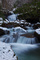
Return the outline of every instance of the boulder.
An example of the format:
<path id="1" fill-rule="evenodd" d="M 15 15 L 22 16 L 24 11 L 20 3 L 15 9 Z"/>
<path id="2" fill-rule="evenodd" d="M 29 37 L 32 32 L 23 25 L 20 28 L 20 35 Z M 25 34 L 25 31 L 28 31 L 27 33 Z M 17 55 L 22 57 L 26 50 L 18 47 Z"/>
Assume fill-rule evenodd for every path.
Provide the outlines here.
<path id="1" fill-rule="evenodd" d="M 5 31 L 1 29 L 0 30 L 0 36 L 4 35 L 5 33 Z"/>
<path id="2" fill-rule="evenodd" d="M 0 26 L 4 27 L 9 28 L 21 26 L 19 24 L 12 22 L 8 22 L 10 23 L 5 24 L 7 23 L 4 23 Z"/>
<path id="3" fill-rule="evenodd" d="M 0 36 L 7 34 L 11 34 L 10 33 L 9 29 L 1 27 L 0 28 Z"/>
<path id="4" fill-rule="evenodd" d="M 36 29 L 34 35 L 39 41 L 40 43 L 40 28 L 38 29 Z"/>

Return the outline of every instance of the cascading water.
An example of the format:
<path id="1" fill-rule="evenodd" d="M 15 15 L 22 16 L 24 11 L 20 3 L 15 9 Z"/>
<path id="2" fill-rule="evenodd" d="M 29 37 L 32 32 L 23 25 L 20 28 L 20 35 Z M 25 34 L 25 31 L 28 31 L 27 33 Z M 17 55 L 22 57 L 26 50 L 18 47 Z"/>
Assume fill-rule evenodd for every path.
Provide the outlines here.
<path id="1" fill-rule="evenodd" d="M 8 16 L 8 20 L 11 22 L 17 19 L 17 14 L 15 14 L 13 13 L 12 15 Z"/>
<path id="2" fill-rule="evenodd" d="M 35 30 L 26 30 L 20 27 L 16 27 L 16 28 L 10 28 L 10 29 L 8 29 L 10 31 L 10 34 L 7 35 L 7 34 L 1 37 L 0 38 L 0 40 L 7 43 L 24 43 L 24 44 L 34 44 L 37 43 L 37 39 L 35 37 L 25 37 L 25 36 L 21 36 L 22 34 L 30 34 L 31 35 L 32 34 L 33 35 L 33 32 L 35 32 Z M 5 29 L 4 29 L 5 30 Z M 6 31 L 5 32 L 6 32 Z"/>
<path id="3" fill-rule="evenodd" d="M 37 43 L 39 43 L 36 37 L 34 37 L 34 33 L 35 31 L 31 25 L 31 27 L 27 26 L 26 25 L 27 29 L 26 30 L 20 27 L 17 27 L 13 28 L 15 27 L 9 28 L 3 28 L 2 26 L 2 29 L 6 32 L 7 29 L 10 33 L 8 34 L 4 33 L 6 34 L 0 37 L 0 41 L 7 43 L 11 45 L 11 47 L 18 57 L 18 60 L 40 60 L 40 44 L 37 45 Z M 17 15 L 13 14 L 13 15 L 8 16 L 8 19 L 10 22 L 16 20 Z"/>

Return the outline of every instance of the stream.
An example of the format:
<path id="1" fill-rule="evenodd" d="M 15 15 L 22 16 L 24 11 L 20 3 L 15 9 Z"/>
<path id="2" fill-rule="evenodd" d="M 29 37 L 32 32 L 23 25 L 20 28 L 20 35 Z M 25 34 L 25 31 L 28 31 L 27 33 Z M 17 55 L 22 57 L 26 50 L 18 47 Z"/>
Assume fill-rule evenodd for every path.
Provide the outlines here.
<path id="1" fill-rule="evenodd" d="M 40 60 L 40 43 L 39 43 L 37 38 L 34 36 L 35 30 L 36 29 L 33 29 L 32 25 L 30 26 L 26 26 L 27 29 L 26 30 L 20 27 L 16 27 L 8 28 L 7 29 L 3 27 L 1 27 L 2 29 L 7 30 L 11 33 L 10 34 L 6 34 L 2 36 L 0 37 L 0 41 L 4 42 L 11 45 L 11 47 L 15 53 L 18 57 L 18 60 Z M 18 20 L 15 18 L 17 18 L 17 14 L 13 14 L 13 15 L 8 16 L 8 20 L 11 22 L 16 21 L 14 20 Z M 6 33 L 6 31 L 4 32 Z"/>

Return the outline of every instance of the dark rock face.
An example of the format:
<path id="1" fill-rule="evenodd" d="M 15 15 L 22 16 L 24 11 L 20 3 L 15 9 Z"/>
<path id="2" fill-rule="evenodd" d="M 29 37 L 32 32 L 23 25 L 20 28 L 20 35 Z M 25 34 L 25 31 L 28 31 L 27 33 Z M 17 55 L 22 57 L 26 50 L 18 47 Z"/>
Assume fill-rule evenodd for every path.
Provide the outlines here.
<path id="1" fill-rule="evenodd" d="M 10 31 L 6 30 L 5 33 L 6 34 L 10 34 Z"/>
<path id="2" fill-rule="evenodd" d="M 12 22 L 8 23 L 9 24 L 4 23 L 3 22 L 2 27 L 10 28 L 19 26 L 19 24 Z"/>
<path id="3" fill-rule="evenodd" d="M 5 31 L 1 29 L 0 30 L 0 36 L 4 35 L 5 33 Z"/>
<path id="4" fill-rule="evenodd" d="M 33 28 L 35 29 L 40 28 L 40 24 L 34 24 Z"/>
<path id="5" fill-rule="evenodd" d="M 40 35 L 38 35 L 35 31 L 34 35 L 38 40 L 40 43 Z"/>

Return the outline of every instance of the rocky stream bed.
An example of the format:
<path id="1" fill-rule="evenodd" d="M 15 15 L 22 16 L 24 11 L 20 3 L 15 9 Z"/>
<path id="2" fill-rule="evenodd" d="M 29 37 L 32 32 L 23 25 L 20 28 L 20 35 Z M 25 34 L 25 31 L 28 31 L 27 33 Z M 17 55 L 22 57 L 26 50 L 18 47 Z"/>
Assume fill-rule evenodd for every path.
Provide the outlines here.
<path id="1" fill-rule="evenodd" d="M 5 46 L 9 48 L 8 45 L 10 45 L 12 50 L 15 52 L 16 56 L 18 56 L 18 60 L 40 60 L 40 22 L 39 21 L 35 23 L 31 23 L 26 21 L 26 20 L 19 20 L 19 19 L 17 19 L 17 16 L 18 14 L 14 14 L 13 12 L 12 15 L 9 15 L 7 18 L 7 19 L 5 19 L 4 23 L 3 23 L 3 19 L 2 18 L 0 18 L 0 47 L 3 44 L 3 45 L 6 45 L 7 44 L 7 46 Z M 13 58 L 13 59 L 11 59 L 12 57 L 9 56 L 11 53 L 8 55 L 8 57 L 6 55 L 5 56 L 2 54 L 3 55 L 3 59 L 7 60 L 5 58 L 10 58 L 8 60 L 17 60 Z M 6 54 L 5 52 L 2 52 Z M 4 46 L 2 46 L 2 47 L 4 47 Z M 4 51 L 4 50 L 1 50 Z M 8 52 L 6 51 L 6 52 Z M 12 53 L 12 54 L 14 54 Z M 6 57 L 4 58 L 4 57 Z M 1 49 L 1 48 L 0 48 Z M 3 49 L 3 48 L 2 48 Z M 1 53 L 1 52 L 0 52 Z"/>

